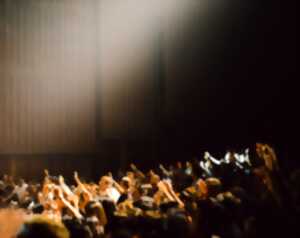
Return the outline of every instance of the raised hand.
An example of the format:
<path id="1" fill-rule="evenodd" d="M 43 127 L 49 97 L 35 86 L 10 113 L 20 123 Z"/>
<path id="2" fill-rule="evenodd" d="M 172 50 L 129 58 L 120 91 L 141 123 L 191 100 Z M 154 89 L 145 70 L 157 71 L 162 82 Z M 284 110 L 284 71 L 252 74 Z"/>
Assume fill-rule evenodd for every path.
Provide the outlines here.
<path id="1" fill-rule="evenodd" d="M 58 180 L 59 178 L 59 183 L 62 184 L 64 183 L 64 177 L 61 175 L 60 174 Z"/>
<path id="2" fill-rule="evenodd" d="M 149 173 L 151 176 L 155 175 L 154 171 L 151 169 L 149 172 Z"/>
<path id="3" fill-rule="evenodd" d="M 45 177 L 49 177 L 49 171 L 46 169 L 44 169 L 44 171 Z"/>
<path id="4" fill-rule="evenodd" d="M 133 171 L 137 170 L 137 167 L 132 163 L 131 162 L 130 166 Z"/>
<path id="5" fill-rule="evenodd" d="M 74 179 L 77 181 L 79 179 L 78 174 L 78 172 L 76 171 L 74 171 Z"/>

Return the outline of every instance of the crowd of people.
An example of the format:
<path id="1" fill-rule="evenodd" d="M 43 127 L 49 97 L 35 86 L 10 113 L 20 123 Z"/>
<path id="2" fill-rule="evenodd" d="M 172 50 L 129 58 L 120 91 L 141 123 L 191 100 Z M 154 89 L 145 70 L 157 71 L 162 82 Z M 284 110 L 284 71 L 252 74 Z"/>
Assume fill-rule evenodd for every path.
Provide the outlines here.
<path id="1" fill-rule="evenodd" d="M 228 151 L 223 158 L 214 158 L 209 152 L 205 152 L 203 158 L 185 162 L 177 162 L 171 165 L 165 166 L 161 164 L 145 173 L 132 164 L 127 172 L 117 177 L 109 173 L 101 177 L 98 183 L 83 180 L 78 173 L 74 171 L 74 179 L 73 183 L 68 184 L 62 175 L 54 176 L 46 170 L 42 183 L 26 182 L 22 179 L 16 182 L 11 176 L 3 175 L 0 181 L 0 210 L 7 212 L 5 216 L 0 214 L 0 230 L 12 221 L 6 219 L 7 213 L 18 211 L 18 216 L 22 213 L 24 218 L 13 237 L 22 238 L 42 237 L 65 238 L 95 238 L 99 237 L 124 238 L 195 237 L 204 238 L 221 237 L 244 238 L 279 236 L 285 236 L 292 231 L 297 238 L 297 223 L 300 211 L 300 171 L 296 171 L 287 176 L 281 171 L 275 152 L 269 145 L 256 143 L 254 151 L 247 149 L 241 153 L 233 151 Z"/>

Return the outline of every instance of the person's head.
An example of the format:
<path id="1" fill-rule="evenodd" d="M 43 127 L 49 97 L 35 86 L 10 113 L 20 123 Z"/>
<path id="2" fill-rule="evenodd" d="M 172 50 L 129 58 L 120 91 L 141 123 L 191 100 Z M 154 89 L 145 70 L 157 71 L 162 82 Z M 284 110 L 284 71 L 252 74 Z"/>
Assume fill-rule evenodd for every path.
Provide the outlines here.
<path id="1" fill-rule="evenodd" d="M 17 234 L 16 238 L 70 238 L 69 233 L 66 227 L 61 223 L 54 221 L 43 216 L 37 216 L 28 221 L 25 222 Z"/>
<path id="2" fill-rule="evenodd" d="M 131 181 L 129 177 L 125 176 L 124 176 L 121 181 L 120 184 L 121 185 L 123 189 L 128 190 L 131 186 Z"/>
<path id="3" fill-rule="evenodd" d="M 90 200 L 91 199 L 90 194 L 84 191 L 82 192 L 81 192 L 79 196 L 77 196 L 79 197 L 72 200 L 75 201 L 77 199 L 78 199 L 78 201 L 81 205 L 82 203 L 84 204 L 85 202 Z"/>
<path id="4" fill-rule="evenodd" d="M 92 238 L 93 236 L 93 235 L 91 231 L 88 226 L 85 225 L 85 226 L 80 223 L 81 222 L 75 219 L 65 219 L 67 220 L 63 220 L 64 225 L 67 227 L 70 233 L 70 238 Z"/>
<path id="5" fill-rule="evenodd" d="M 131 179 L 129 180 L 134 180 L 135 178 L 135 173 L 131 171 L 128 171 L 126 174 L 127 177 Z"/>
<path id="6" fill-rule="evenodd" d="M 33 206 L 32 211 L 34 214 L 42 214 L 44 210 L 44 206 L 41 204 L 37 204 Z"/>
<path id="7" fill-rule="evenodd" d="M 6 174 L 4 174 L 3 177 L 3 181 L 6 183 L 10 182 L 9 181 L 9 176 Z"/>
<path id="8" fill-rule="evenodd" d="M 36 185 L 32 184 L 31 183 L 28 187 L 27 191 L 28 191 L 31 196 L 36 196 L 38 192 L 38 187 Z"/>
<path id="9" fill-rule="evenodd" d="M 156 186 L 157 184 L 160 180 L 160 179 L 159 175 L 155 174 L 151 169 L 150 174 L 150 183 L 152 186 Z"/>
<path id="10" fill-rule="evenodd" d="M 222 185 L 221 181 L 217 178 L 211 177 L 212 178 L 207 178 L 205 181 L 205 183 L 207 186 L 208 195 L 210 196 L 214 196 L 218 194 L 220 192 L 221 192 Z"/>
<path id="11" fill-rule="evenodd" d="M 98 193 L 99 189 L 98 185 L 94 183 L 91 183 L 89 187 L 89 191 L 91 194 L 96 195 Z"/>
<path id="12" fill-rule="evenodd" d="M 63 221 L 65 226 L 67 227 L 70 233 L 70 238 L 91 238 L 93 237 L 92 232 L 88 228 L 87 226 L 83 226 L 80 222 L 74 219 L 70 220 L 65 220 Z"/>
<path id="13" fill-rule="evenodd" d="M 21 186 L 25 184 L 25 183 L 24 179 L 20 179 L 18 182 L 18 185 Z"/>
<path id="14" fill-rule="evenodd" d="M 182 169 L 182 164 L 179 160 L 178 162 L 177 160 L 176 165 L 178 169 Z"/>
<path id="15" fill-rule="evenodd" d="M 11 185 L 7 185 L 4 190 L 5 197 L 6 196 L 7 196 L 11 194 L 14 190 L 14 187 Z"/>
<path id="16" fill-rule="evenodd" d="M 99 182 L 99 189 L 103 191 L 112 186 L 112 179 L 108 176 L 105 176 L 101 177 L 101 178 Z"/>

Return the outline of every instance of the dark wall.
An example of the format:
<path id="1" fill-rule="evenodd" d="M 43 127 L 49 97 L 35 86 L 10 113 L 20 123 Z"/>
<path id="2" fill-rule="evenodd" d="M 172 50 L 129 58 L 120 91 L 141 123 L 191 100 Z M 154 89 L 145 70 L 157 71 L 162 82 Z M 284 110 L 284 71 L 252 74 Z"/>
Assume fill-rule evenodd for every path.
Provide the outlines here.
<path id="1" fill-rule="evenodd" d="M 166 154 L 175 148 L 183 155 L 199 154 L 204 149 L 210 149 L 214 151 L 223 151 L 227 148 L 238 148 L 246 146 L 253 146 L 256 141 L 267 142 L 275 146 L 276 151 L 280 154 L 283 163 L 292 166 L 300 165 L 297 159 L 297 133 L 298 123 L 297 119 L 299 96 L 295 82 L 299 75 L 297 56 L 298 52 L 297 21 L 297 15 L 290 4 L 281 4 L 277 1 L 229 1 L 225 8 L 216 8 L 212 17 L 203 25 L 203 19 L 195 7 L 188 29 L 184 34 L 178 33 L 182 40 L 177 42 L 170 50 L 172 54 L 169 60 L 168 86 L 169 94 L 168 116 L 166 120 L 165 131 L 166 138 L 173 138 L 167 141 Z M 203 43 L 204 35 L 208 39 Z"/>

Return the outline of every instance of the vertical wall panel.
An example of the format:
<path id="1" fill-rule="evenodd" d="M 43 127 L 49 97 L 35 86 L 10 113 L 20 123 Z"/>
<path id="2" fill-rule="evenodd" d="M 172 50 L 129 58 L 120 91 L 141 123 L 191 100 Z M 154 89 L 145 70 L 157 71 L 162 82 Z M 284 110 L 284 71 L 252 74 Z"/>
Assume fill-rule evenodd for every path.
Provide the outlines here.
<path id="1" fill-rule="evenodd" d="M 100 56 L 101 72 L 101 98 L 102 102 L 101 106 L 102 110 L 103 134 L 104 138 L 151 138 L 151 134 L 155 125 L 155 100 L 156 95 L 155 88 L 155 57 L 157 33 L 152 23 L 153 19 L 146 18 L 147 13 L 154 9 L 146 9 L 147 6 L 146 1 L 134 1 L 130 0 L 126 1 L 118 0 L 113 2 L 108 0 L 101 1 L 100 26 L 100 42 L 101 52 Z"/>
<path id="2" fill-rule="evenodd" d="M 95 57 L 96 53 L 94 50 L 96 45 L 94 23 L 95 19 L 94 8 L 94 1 L 90 0 L 58 1 L 43 0 L 39 1 L 33 0 L 22 1 L 11 0 L 1 1 L 0 8 L 1 15 L 0 22 L 0 129 L 0 154 L 47 154 L 70 153 L 89 153 L 94 151 L 95 143 L 95 103 L 96 97 L 94 88 L 97 76 Z"/>

